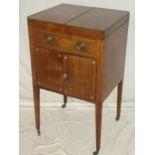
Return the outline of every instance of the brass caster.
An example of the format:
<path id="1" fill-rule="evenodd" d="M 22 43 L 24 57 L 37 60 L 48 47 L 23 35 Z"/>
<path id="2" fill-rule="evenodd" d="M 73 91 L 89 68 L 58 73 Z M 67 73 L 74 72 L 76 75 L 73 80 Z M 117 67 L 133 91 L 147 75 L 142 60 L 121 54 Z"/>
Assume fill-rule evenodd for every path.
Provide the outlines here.
<path id="1" fill-rule="evenodd" d="M 39 137 L 41 134 L 40 130 L 38 128 L 37 133 Z"/>
<path id="2" fill-rule="evenodd" d="M 117 116 L 116 117 L 116 121 L 119 121 L 120 117 L 119 115 Z"/>
<path id="3" fill-rule="evenodd" d="M 98 149 L 97 151 L 93 152 L 93 155 L 98 155 L 99 151 Z"/>
<path id="4" fill-rule="evenodd" d="M 66 106 L 66 104 L 64 104 L 63 103 L 62 108 L 65 108 Z"/>

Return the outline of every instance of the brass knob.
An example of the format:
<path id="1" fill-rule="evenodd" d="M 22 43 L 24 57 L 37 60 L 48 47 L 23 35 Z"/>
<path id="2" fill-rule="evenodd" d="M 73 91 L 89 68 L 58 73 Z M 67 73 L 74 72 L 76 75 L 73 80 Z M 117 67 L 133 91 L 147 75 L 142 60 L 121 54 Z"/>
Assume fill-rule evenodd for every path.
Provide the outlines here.
<path id="1" fill-rule="evenodd" d="M 64 73 L 62 77 L 63 80 L 66 80 L 68 76 L 67 73 Z"/>
<path id="2" fill-rule="evenodd" d="M 85 44 L 86 43 L 78 42 L 76 46 L 76 49 L 79 50 L 83 50 L 85 48 Z"/>
<path id="3" fill-rule="evenodd" d="M 44 38 L 45 43 L 50 44 L 52 41 L 52 37 L 48 36 L 45 36 L 45 40 Z"/>

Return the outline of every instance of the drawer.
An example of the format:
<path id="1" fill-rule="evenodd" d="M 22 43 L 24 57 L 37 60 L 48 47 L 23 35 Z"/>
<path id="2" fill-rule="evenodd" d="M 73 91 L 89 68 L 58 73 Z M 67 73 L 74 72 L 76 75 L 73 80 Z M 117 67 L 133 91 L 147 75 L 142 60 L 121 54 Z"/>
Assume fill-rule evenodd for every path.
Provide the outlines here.
<path id="1" fill-rule="evenodd" d="M 48 33 L 44 32 L 34 31 L 34 35 L 33 33 L 34 38 L 34 42 L 36 45 L 44 48 L 57 50 L 69 53 L 74 53 L 80 55 L 96 56 L 96 53 L 98 49 L 99 48 L 98 43 L 96 40 L 84 38 L 78 36 L 70 35 L 65 35 L 52 33 Z"/>

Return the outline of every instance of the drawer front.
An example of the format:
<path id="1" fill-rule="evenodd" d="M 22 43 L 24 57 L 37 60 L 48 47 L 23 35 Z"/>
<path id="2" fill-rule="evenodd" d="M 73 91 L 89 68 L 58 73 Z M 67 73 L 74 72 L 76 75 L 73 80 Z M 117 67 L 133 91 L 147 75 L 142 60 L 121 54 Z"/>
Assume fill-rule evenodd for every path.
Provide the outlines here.
<path id="1" fill-rule="evenodd" d="M 99 43 L 95 40 L 84 38 L 77 36 L 71 35 L 73 36 L 57 34 L 53 33 L 48 33 L 44 32 L 34 31 L 34 42 L 36 45 L 44 48 L 53 49 L 69 53 L 74 53 L 78 55 L 89 56 L 96 56 L 96 53 L 99 47 L 98 44 Z"/>

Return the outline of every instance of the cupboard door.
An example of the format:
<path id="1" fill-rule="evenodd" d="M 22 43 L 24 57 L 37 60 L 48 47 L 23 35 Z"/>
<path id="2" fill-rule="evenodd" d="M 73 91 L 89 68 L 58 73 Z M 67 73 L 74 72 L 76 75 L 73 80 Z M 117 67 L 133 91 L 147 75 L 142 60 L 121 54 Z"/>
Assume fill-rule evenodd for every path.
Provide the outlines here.
<path id="1" fill-rule="evenodd" d="M 38 84 L 39 86 L 51 89 L 55 91 L 62 92 L 63 88 L 63 81 L 62 77 L 63 73 L 63 63 L 62 54 L 56 51 L 53 51 L 46 49 L 39 48 L 37 52 L 36 53 L 36 62 L 37 74 Z"/>
<path id="2" fill-rule="evenodd" d="M 95 92 L 96 74 L 96 64 L 94 60 L 92 59 L 81 57 L 69 55 L 65 55 L 64 58 L 64 75 L 66 76 L 66 80 L 64 82 L 64 93 L 81 99 L 94 100 L 95 98 Z"/>

